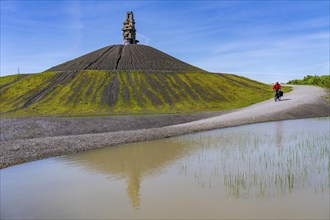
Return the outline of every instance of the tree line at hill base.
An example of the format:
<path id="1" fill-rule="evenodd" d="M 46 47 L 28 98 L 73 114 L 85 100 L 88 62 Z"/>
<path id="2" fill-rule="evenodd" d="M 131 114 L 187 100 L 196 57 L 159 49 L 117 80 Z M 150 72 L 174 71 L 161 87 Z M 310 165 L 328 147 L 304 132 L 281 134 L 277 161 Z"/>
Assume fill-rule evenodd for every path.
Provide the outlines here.
<path id="1" fill-rule="evenodd" d="M 313 75 L 308 75 L 301 79 L 297 79 L 291 80 L 287 82 L 288 84 L 303 85 L 313 85 L 322 87 L 326 88 L 330 88 L 330 75 L 320 75 L 322 76 L 317 75 L 311 76 Z"/>

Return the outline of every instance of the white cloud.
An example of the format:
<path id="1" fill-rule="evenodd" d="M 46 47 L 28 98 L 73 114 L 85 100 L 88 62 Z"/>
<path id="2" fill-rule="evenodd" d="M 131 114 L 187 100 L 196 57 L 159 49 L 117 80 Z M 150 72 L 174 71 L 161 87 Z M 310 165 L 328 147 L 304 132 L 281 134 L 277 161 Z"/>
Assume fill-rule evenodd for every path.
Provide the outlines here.
<path id="1" fill-rule="evenodd" d="M 292 38 L 289 37 L 260 39 L 252 40 L 239 40 L 230 42 L 226 44 L 219 44 L 202 59 L 195 59 L 192 64 L 212 72 L 227 72 L 248 74 L 245 76 L 254 78 L 258 76 L 260 80 L 266 81 L 277 77 L 281 77 L 283 81 L 292 79 L 295 76 L 306 74 L 329 74 L 329 34 L 325 32 L 316 32 L 318 33 L 305 34 Z"/>

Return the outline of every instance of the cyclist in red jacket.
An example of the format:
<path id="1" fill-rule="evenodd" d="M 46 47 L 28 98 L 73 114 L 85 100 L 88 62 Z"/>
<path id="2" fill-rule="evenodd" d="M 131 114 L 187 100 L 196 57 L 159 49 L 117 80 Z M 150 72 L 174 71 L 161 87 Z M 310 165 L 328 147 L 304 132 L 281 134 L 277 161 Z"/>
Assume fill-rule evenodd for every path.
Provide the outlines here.
<path id="1" fill-rule="evenodd" d="M 275 89 L 277 93 L 281 88 L 281 86 L 278 82 L 278 81 L 274 84 L 273 88 L 273 92 Z"/>
<path id="2" fill-rule="evenodd" d="M 280 100 L 281 96 L 280 92 L 281 86 L 278 82 L 278 81 L 274 84 L 273 88 L 273 92 L 275 89 L 275 102 L 278 100 Z"/>

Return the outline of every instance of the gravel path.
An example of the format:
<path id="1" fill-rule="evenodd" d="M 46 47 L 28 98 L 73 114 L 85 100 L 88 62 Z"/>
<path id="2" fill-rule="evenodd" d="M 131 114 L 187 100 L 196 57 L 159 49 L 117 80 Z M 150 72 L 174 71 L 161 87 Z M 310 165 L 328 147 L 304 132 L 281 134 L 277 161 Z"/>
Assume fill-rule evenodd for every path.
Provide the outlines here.
<path id="1" fill-rule="evenodd" d="M 207 113 L 192 115 L 136 116 L 81 118 L 72 119 L 64 118 L 1 119 L 0 166 L 2 168 L 25 162 L 61 155 L 74 153 L 126 143 L 151 140 L 181 135 L 194 132 L 261 122 L 312 117 L 330 116 L 330 111 L 328 101 L 321 97 L 329 97 L 329 91 L 318 87 L 308 86 L 293 86 L 294 90 L 283 97 L 283 101 L 276 102 L 272 99 L 247 107 L 227 112 Z"/>
<path id="2" fill-rule="evenodd" d="M 260 122 L 280 120 L 312 117 L 329 116 L 330 112 L 329 104 L 328 106 L 325 100 L 320 97 L 329 97 L 329 91 L 318 87 L 310 86 L 293 86 L 293 91 L 284 95 L 281 102 L 276 102 L 272 99 L 243 108 L 227 114 L 202 120 L 177 125 L 174 127 L 196 127 L 202 130 L 207 130 L 216 128 L 220 128 Z"/>

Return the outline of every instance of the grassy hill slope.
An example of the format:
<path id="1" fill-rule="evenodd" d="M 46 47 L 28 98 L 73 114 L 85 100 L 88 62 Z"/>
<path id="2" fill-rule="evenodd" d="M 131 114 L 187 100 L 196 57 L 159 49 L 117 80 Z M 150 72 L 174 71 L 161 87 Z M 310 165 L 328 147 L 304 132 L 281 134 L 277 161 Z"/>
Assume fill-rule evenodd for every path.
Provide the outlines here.
<path id="1" fill-rule="evenodd" d="M 0 107 L 2 116 L 75 115 L 131 114 L 160 113 L 184 113 L 200 111 L 224 110 L 243 107 L 272 97 L 271 86 L 260 83 L 246 78 L 228 74 L 218 74 L 202 72 L 175 73 L 171 72 L 164 73 L 160 72 L 118 71 L 88 70 L 81 71 L 47 72 L 38 74 L 5 76 L 0 78 Z"/>

